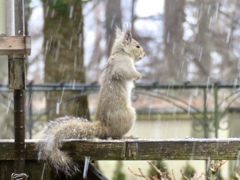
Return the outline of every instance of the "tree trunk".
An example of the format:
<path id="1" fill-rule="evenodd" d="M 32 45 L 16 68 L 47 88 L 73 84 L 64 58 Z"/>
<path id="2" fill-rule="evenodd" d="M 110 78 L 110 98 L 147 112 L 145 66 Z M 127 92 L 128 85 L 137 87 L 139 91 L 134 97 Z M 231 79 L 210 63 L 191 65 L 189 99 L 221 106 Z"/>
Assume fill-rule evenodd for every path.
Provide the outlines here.
<path id="1" fill-rule="evenodd" d="M 165 56 L 165 63 L 167 64 L 166 68 L 168 68 L 169 77 L 171 77 L 172 82 L 173 81 L 180 81 L 184 80 L 184 79 L 185 74 L 183 73 L 187 71 L 183 70 L 186 68 L 184 61 L 184 57 L 183 40 L 183 30 L 182 25 L 185 20 L 184 10 L 185 4 L 185 0 L 168 0 L 166 1 L 165 2 L 165 20 L 164 24 L 165 28 L 164 31 L 165 35 L 164 36 L 165 48 L 164 52 Z"/>
<path id="2" fill-rule="evenodd" d="M 115 37 L 115 33 L 112 32 L 114 31 L 116 26 L 120 27 L 121 29 L 122 17 L 121 4 L 121 0 L 108 0 L 107 3 L 105 12 L 105 16 L 106 20 L 105 22 L 107 46 L 107 57 L 109 57 L 111 53 L 112 46 L 114 42 Z"/>
<path id="3" fill-rule="evenodd" d="M 211 51 L 215 48 L 214 41 L 209 41 L 210 38 L 211 40 L 211 34 L 209 29 L 210 17 L 211 19 L 210 13 L 212 13 L 213 12 L 208 12 L 209 10 L 209 5 L 207 2 L 203 1 L 204 2 L 199 3 L 199 11 L 198 28 L 197 26 L 198 32 L 196 33 L 195 42 L 198 46 L 197 49 L 197 53 L 195 54 L 195 58 L 193 59 L 196 65 L 198 66 L 200 78 L 199 76 L 198 79 L 200 81 L 208 81 L 208 78 L 210 74 L 210 72 L 212 68 Z"/>
<path id="4" fill-rule="evenodd" d="M 82 6 L 81 1 L 77 0 L 68 1 L 59 0 L 55 1 L 43 1 L 45 22 L 44 28 L 45 66 L 45 82 L 50 83 L 64 82 L 69 83 L 85 83 L 84 53 L 83 42 L 84 38 L 83 33 L 83 23 Z M 50 118 L 57 116 L 67 115 L 76 116 L 80 116 L 89 118 L 88 103 L 87 96 L 80 97 L 74 98 L 77 92 L 67 92 L 64 91 L 60 92 L 49 92 L 47 95 L 47 109 L 54 107 L 54 110 L 49 113 Z M 66 99 L 73 97 L 72 101 L 64 102 L 65 98 Z M 60 107 L 58 111 L 58 104 Z"/>

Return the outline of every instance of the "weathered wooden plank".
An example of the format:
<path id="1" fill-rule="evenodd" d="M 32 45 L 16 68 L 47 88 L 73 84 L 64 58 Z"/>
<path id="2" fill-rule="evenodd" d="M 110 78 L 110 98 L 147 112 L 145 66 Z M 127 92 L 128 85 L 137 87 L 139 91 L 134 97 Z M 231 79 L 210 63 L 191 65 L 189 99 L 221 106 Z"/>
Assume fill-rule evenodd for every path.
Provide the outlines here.
<path id="1" fill-rule="evenodd" d="M 14 140 L 0 140 L 0 158 L 1 162 L 3 160 L 13 160 L 14 156 Z"/>
<path id="2" fill-rule="evenodd" d="M 200 140 L 197 139 L 193 140 L 173 140 L 151 141 L 145 141 L 129 143 L 129 157 L 126 159 L 149 160 L 153 159 L 156 160 L 198 160 L 217 159 L 221 160 L 222 159 L 237 159 L 239 151 L 240 145 L 240 141 L 230 140 L 231 141 L 225 140 Z"/>
<path id="3" fill-rule="evenodd" d="M 61 149 L 68 151 L 72 157 L 76 160 L 83 160 L 85 156 L 89 156 L 92 158 L 90 159 L 99 160 L 124 160 L 126 156 L 126 145 L 127 145 L 126 141 L 122 140 L 70 140 L 63 144 L 63 148 Z M 75 149 L 73 151 L 69 151 L 71 149 Z"/>
<path id="4" fill-rule="evenodd" d="M 0 55 L 30 55 L 31 51 L 31 40 L 30 36 L 0 36 Z"/>
<path id="5" fill-rule="evenodd" d="M 63 147 L 64 150 L 71 150 L 72 156 L 76 159 L 83 159 L 82 156 L 86 156 L 90 155 L 92 159 L 99 160 L 206 160 L 211 159 L 222 160 L 220 159 L 229 160 L 233 160 L 237 159 L 240 154 L 240 139 L 176 139 L 154 140 L 145 140 L 140 139 L 136 140 L 102 141 L 90 141 L 86 142 L 82 141 L 76 141 L 66 142 Z"/>
<path id="6" fill-rule="evenodd" d="M 146 139 L 128 140 L 130 139 L 122 140 L 66 140 L 63 144 L 62 149 L 69 152 L 70 155 L 76 160 L 83 160 L 85 156 L 90 156 L 94 160 L 206 160 L 210 159 L 223 160 L 234 160 L 239 159 L 240 155 L 240 138 L 232 138 L 230 139 L 166 139 L 158 140 Z M 0 140 L 0 160 L 14 160 L 14 144 L 13 140 Z M 37 152 L 35 148 L 35 144 L 38 140 L 26 140 L 26 160 L 37 160 Z"/>

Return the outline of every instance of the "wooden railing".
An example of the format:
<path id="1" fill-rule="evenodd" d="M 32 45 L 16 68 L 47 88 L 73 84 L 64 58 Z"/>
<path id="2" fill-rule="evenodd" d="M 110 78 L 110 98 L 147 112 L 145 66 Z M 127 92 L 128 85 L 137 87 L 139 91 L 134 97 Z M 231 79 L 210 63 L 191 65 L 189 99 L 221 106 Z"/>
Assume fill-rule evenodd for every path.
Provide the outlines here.
<path id="1" fill-rule="evenodd" d="M 240 153 L 240 138 L 216 139 L 190 139 L 134 139 L 112 140 L 65 140 L 63 143 L 62 150 L 69 152 L 69 154 L 74 160 L 79 161 L 84 160 L 85 156 L 90 156 L 91 160 L 210 160 L 235 160 L 239 159 Z M 37 152 L 35 144 L 39 140 L 26 140 L 26 173 L 35 180 L 43 178 L 44 180 L 53 179 L 50 169 L 46 170 L 42 162 L 37 161 Z M 13 171 L 14 153 L 14 140 L 0 140 L 0 149 L 1 179 L 8 179 Z M 43 175 L 43 169 L 45 169 L 45 173 Z"/>
<path id="2" fill-rule="evenodd" d="M 63 144 L 62 150 L 69 151 L 70 155 L 76 160 L 84 160 L 84 156 L 89 156 L 94 160 L 207 160 L 211 159 L 218 160 L 235 160 L 239 158 L 240 154 L 240 138 L 215 139 L 206 139 L 191 138 L 187 139 L 146 139 L 102 140 L 65 140 Z M 14 160 L 14 140 L 0 140 L 0 160 Z M 37 160 L 37 153 L 35 143 L 39 140 L 26 140 L 26 160 Z"/>

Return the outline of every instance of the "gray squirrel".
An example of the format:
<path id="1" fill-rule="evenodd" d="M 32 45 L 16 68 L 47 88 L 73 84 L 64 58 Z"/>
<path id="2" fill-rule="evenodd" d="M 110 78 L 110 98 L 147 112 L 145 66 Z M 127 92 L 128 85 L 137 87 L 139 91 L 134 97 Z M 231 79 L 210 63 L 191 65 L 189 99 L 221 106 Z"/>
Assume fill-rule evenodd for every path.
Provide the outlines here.
<path id="1" fill-rule="evenodd" d="M 145 53 L 143 49 L 137 41 L 133 39 L 129 29 L 122 31 L 118 28 L 116 28 L 116 38 L 112 48 L 111 54 L 103 71 L 100 93 L 96 113 L 96 119 L 94 122 L 90 122 L 82 118 L 72 117 L 67 116 L 58 118 L 49 122 L 48 127 L 44 134 L 43 138 L 37 144 L 38 156 L 39 160 L 45 161 L 57 171 L 61 171 L 68 176 L 72 176 L 79 171 L 78 167 L 69 156 L 66 152 L 60 150 L 62 144 L 62 140 L 67 139 L 87 139 L 98 138 L 102 139 L 111 138 L 116 139 L 120 138 L 130 130 L 136 119 L 136 113 L 131 104 L 131 92 L 135 81 L 141 78 L 141 74 L 135 69 L 134 63 L 145 57 Z"/>

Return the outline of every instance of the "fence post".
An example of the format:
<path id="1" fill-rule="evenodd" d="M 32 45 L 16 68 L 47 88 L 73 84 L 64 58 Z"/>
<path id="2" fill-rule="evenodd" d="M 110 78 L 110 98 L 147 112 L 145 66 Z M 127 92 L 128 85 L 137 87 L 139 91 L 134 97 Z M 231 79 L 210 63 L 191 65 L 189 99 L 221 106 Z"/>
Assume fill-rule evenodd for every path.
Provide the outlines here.
<path id="1" fill-rule="evenodd" d="M 8 70 L 9 72 L 9 88 L 14 89 L 14 115 L 15 137 L 15 150 L 14 173 L 21 173 L 25 171 L 25 109 L 25 99 L 24 95 L 25 83 L 25 74 L 26 69 L 25 56 L 13 54 L 8 56 L 8 60 L 9 66 Z M 7 12 L 6 17 L 6 32 L 7 36 L 25 36 L 24 19 L 24 0 L 5 0 Z"/>

